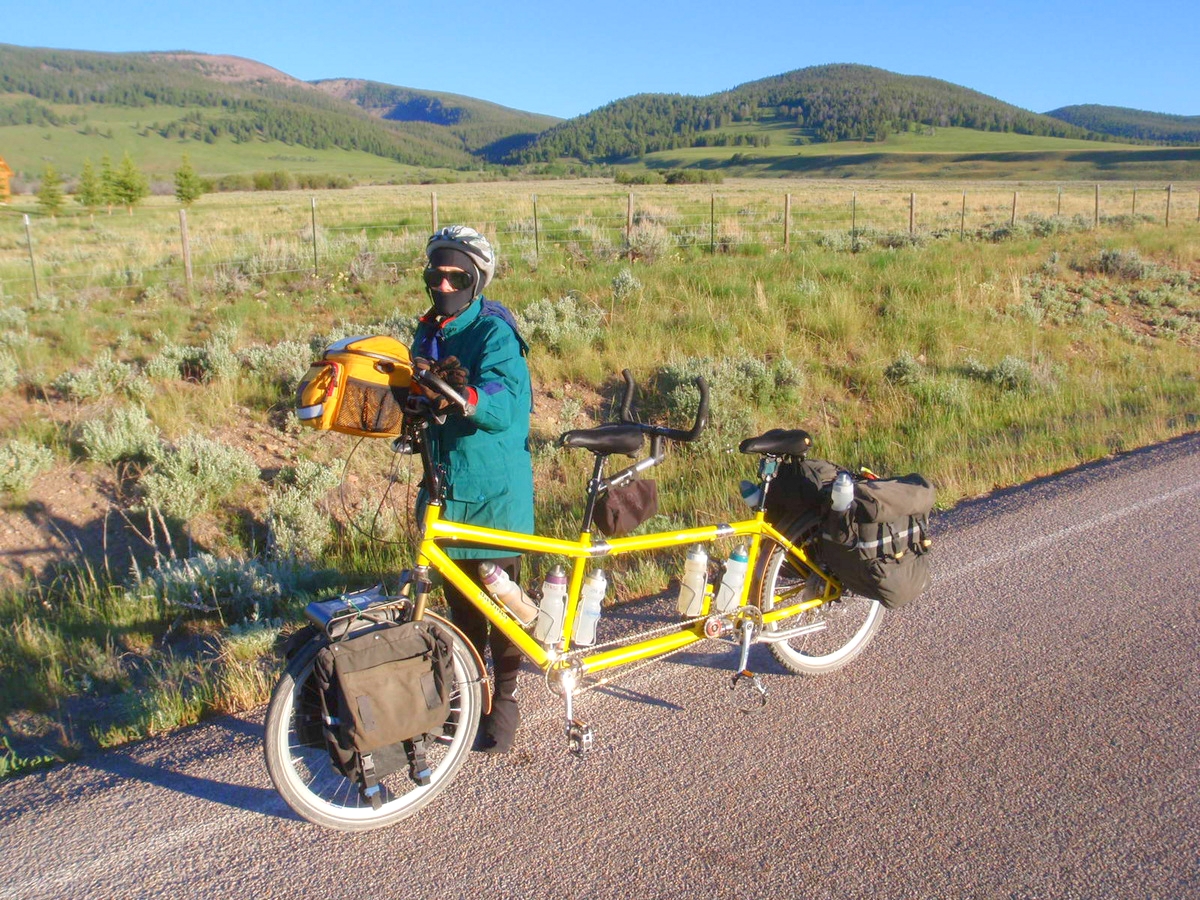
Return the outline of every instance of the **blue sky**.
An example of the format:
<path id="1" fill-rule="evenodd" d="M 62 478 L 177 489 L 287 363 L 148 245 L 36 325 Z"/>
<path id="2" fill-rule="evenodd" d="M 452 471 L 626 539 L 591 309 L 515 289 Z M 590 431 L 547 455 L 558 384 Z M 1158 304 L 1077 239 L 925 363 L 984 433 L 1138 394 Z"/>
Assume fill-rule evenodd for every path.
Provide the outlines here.
<path id="1" fill-rule="evenodd" d="M 664 92 L 702 95 L 806 66 L 835 62 L 861 63 L 900 73 L 940 78 L 1040 113 L 1069 104 L 1096 103 L 1184 115 L 1200 115 L 1200 0 L 1042 0 L 985 4 L 944 0 L 757 4 L 696 0 L 688 4 L 619 0 L 605 4 L 533 2 L 341 2 L 225 0 L 163 4 L 157 0 L 53 0 L 41 3 L 5 3 L 0 43 L 103 51 L 188 50 L 248 57 L 300 78 L 357 77 L 415 88 L 456 93 L 530 111 L 570 118 L 636 92 Z"/>

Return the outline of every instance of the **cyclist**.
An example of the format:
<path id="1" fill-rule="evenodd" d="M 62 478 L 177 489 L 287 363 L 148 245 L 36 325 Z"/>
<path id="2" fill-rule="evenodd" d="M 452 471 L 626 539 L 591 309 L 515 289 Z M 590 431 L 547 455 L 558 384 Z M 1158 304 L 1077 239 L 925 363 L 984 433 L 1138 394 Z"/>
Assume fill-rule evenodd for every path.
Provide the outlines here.
<path id="1" fill-rule="evenodd" d="M 473 409 L 464 415 L 447 406 L 444 423 L 430 425 L 429 438 L 434 460 L 444 468 L 446 487 L 445 517 L 462 523 L 532 534 L 534 523 L 532 463 L 529 447 L 531 386 L 525 347 L 509 311 L 482 296 L 495 271 L 495 255 L 487 239 L 469 226 L 447 226 L 430 237 L 425 250 L 428 261 L 423 276 L 432 307 L 421 317 L 411 348 L 416 366 L 427 366 L 466 397 Z M 522 658 L 520 650 L 498 631 L 451 585 L 446 584 L 445 591 L 453 619 L 483 657 L 490 642 L 494 674 L 494 693 L 491 713 L 482 719 L 475 749 L 499 754 L 510 751 L 520 719 L 514 691 Z M 521 557 L 495 548 L 450 546 L 446 553 L 455 559 L 490 560 L 519 582 Z M 476 564 L 464 568 L 478 581 Z"/>

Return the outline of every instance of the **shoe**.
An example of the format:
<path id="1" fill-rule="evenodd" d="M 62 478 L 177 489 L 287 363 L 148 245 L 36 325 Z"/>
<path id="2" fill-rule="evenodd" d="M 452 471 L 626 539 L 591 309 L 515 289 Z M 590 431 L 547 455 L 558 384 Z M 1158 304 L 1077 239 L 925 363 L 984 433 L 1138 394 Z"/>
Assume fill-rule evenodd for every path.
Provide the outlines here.
<path id="1" fill-rule="evenodd" d="M 519 712 L 515 700 L 496 698 L 493 702 L 492 712 L 481 717 L 480 724 L 472 747 L 473 751 L 491 754 L 506 754 L 512 749 L 519 720 Z"/>

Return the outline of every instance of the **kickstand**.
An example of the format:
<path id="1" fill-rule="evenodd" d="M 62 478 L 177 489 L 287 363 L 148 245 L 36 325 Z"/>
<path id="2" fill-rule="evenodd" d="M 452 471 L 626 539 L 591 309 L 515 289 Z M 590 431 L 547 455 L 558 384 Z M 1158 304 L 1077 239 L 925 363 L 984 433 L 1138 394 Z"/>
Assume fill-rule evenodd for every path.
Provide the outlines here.
<path id="1" fill-rule="evenodd" d="M 733 693 L 733 701 L 741 712 L 746 713 L 756 711 L 766 705 L 768 690 L 761 677 L 747 668 L 749 652 L 753 640 L 755 625 L 749 617 L 743 619 L 740 626 L 742 631 L 741 652 L 737 672 L 732 677 L 730 686 Z"/>

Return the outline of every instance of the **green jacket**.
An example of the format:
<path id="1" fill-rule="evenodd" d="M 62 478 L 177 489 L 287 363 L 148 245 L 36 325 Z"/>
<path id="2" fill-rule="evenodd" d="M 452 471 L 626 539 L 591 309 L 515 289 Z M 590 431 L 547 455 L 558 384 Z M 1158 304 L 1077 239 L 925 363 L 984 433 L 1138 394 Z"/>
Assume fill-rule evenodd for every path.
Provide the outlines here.
<path id="1" fill-rule="evenodd" d="M 443 425 L 432 424 L 428 432 L 433 459 L 443 467 L 446 484 L 445 519 L 496 529 L 532 533 L 534 529 L 533 475 L 529 443 L 531 391 L 530 374 L 515 330 L 499 316 L 482 314 L 482 298 L 478 298 L 461 313 L 439 325 L 428 315 L 421 320 L 414 336 L 411 355 L 436 360 L 455 355 L 468 372 L 468 383 L 477 395 L 475 413 L 468 417 L 451 414 Z M 513 556 L 515 551 L 496 548 L 450 546 L 446 552 L 455 559 Z"/>

